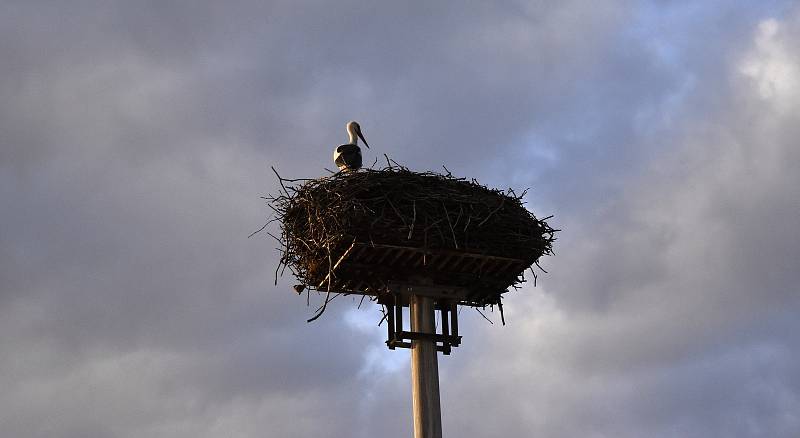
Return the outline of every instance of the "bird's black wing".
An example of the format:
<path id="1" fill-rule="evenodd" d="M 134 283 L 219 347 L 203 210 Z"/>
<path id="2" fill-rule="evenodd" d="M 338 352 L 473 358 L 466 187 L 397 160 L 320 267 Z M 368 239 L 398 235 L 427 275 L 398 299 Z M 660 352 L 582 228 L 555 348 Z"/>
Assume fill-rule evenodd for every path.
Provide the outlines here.
<path id="1" fill-rule="evenodd" d="M 335 160 L 335 164 L 340 168 L 345 167 L 353 169 L 359 169 L 362 165 L 362 160 L 361 151 L 358 146 L 350 144 L 344 144 L 336 148 L 336 152 L 338 155 Z"/>

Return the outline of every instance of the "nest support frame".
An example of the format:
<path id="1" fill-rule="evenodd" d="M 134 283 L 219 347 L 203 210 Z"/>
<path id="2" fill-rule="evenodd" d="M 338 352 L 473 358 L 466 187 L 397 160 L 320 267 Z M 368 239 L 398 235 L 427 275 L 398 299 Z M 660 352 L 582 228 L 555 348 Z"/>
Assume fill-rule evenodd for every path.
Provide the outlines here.
<path id="1" fill-rule="evenodd" d="M 385 342 L 388 348 L 392 350 L 399 348 L 411 348 L 413 340 L 427 339 L 433 342 L 437 350 L 446 355 L 450 354 L 453 347 L 458 347 L 462 341 L 458 333 L 458 323 L 457 300 L 444 296 L 441 292 L 441 288 L 423 285 L 401 284 L 392 283 L 389 288 L 389 293 L 383 295 L 378 298 L 378 303 L 385 307 L 387 326 L 387 338 Z M 413 325 L 408 330 L 404 330 L 404 307 L 410 307 L 410 300 L 412 295 L 425 296 L 434 299 L 434 309 L 439 312 L 441 324 L 440 332 L 423 332 L 416 329 Z"/>
<path id="2" fill-rule="evenodd" d="M 458 332 L 458 305 L 476 306 L 497 305 L 502 315 L 501 295 L 506 289 L 510 279 L 519 277 L 527 266 L 524 260 L 467 252 L 423 250 L 419 248 L 372 244 L 358 244 L 353 242 L 337 259 L 330 271 L 316 287 L 317 291 L 327 288 L 339 294 L 372 296 L 383 307 L 387 326 L 387 337 L 386 344 L 389 349 L 410 348 L 413 340 L 426 339 L 433 341 L 437 350 L 447 355 L 462 342 Z M 424 296 L 432 299 L 441 323 L 438 332 L 421 332 L 412 327 L 404 327 L 404 307 L 409 308 L 412 295 Z"/>
<path id="3" fill-rule="evenodd" d="M 336 259 L 327 273 L 313 288 L 319 291 L 329 291 L 351 295 L 365 295 L 377 297 L 386 294 L 390 294 L 401 285 L 416 285 L 417 289 L 425 288 L 427 295 L 450 299 L 458 304 L 475 307 L 500 304 L 501 294 L 525 279 L 521 278 L 531 262 L 518 259 L 464 251 L 438 250 L 410 247 L 352 242 Z"/>

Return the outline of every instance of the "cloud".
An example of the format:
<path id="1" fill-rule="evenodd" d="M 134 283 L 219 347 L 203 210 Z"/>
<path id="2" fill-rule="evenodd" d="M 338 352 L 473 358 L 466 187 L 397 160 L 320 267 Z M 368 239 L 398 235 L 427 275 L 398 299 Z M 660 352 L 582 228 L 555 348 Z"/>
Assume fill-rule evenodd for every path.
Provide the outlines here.
<path id="1" fill-rule="evenodd" d="M 794 412 L 798 405 L 796 340 L 790 328 L 798 305 L 794 261 L 799 260 L 800 237 L 792 228 L 799 205 L 796 138 L 797 100 L 792 100 L 791 73 L 799 58 L 787 45 L 798 23 L 796 14 L 779 25 L 775 19 L 766 19 L 753 28 L 751 46 L 731 60 L 723 85 L 700 90 L 685 101 L 676 129 L 678 144 L 643 163 L 644 170 L 629 181 L 621 196 L 595 202 L 597 211 L 567 223 L 558 250 L 557 271 L 543 280 L 547 293 L 512 298 L 505 308 L 522 305 L 522 313 L 509 316 L 512 326 L 481 339 L 488 349 L 477 354 L 481 358 L 457 371 L 453 410 L 479 408 L 462 401 L 466 393 L 495 394 L 503 399 L 480 405 L 486 409 L 480 421 L 451 420 L 450 427 L 459 433 L 478 430 L 477 435 L 521 435 L 520 431 L 547 436 L 791 436 L 800 426 Z M 709 112 L 702 101 L 720 99 L 716 112 Z M 764 93 L 764 81 L 782 81 L 769 87 L 770 93 Z M 712 83 L 712 79 L 698 78 L 699 83 Z"/>
<path id="2" fill-rule="evenodd" d="M 488 326 L 468 309 L 462 313 L 464 345 L 441 361 L 445 433 L 462 436 L 795 436 L 800 428 L 796 329 L 798 236 L 797 120 L 800 12 L 781 1 L 755 7 L 679 2 L 524 3 L 462 7 L 241 1 L 216 4 L 75 3 L 70 10 L 29 2 L 0 6 L 0 99 L 0 370 L 0 424 L 13 436 L 365 436 L 410 434 L 410 404 L 405 354 L 384 349 L 374 306 L 356 312 L 353 300 L 337 300 L 314 325 L 303 321 L 314 311 L 290 291 L 288 276 L 273 285 L 276 254 L 268 238 L 245 239 L 269 214 L 258 197 L 278 189 L 269 165 L 292 177 L 322 175 L 349 119 L 360 120 L 371 145 L 415 169 L 449 169 L 496 186 L 531 187 L 530 207 L 564 229 L 539 287 L 508 294 L 507 327 Z"/>

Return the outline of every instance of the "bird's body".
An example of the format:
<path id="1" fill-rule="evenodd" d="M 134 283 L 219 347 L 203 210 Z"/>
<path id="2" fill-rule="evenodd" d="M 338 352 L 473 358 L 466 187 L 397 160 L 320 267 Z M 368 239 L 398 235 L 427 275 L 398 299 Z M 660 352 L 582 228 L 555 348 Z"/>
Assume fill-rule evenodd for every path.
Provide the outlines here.
<path id="1" fill-rule="evenodd" d="M 362 159 L 361 150 L 358 144 L 358 138 L 362 140 L 368 149 L 369 147 L 361 132 L 359 124 L 354 121 L 347 123 L 347 129 L 349 137 L 349 143 L 338 146 L 334 151 L 333 157 L 336 165 L 342 171 L 353 171 L 362 167 Z"/>
<path id="2" fill-rule="evenodd" d="M 356 170 L 362 167 L 362 154 L 359 146 L 352 144 L 344 144 L 337 147 L 334 153 L 334 161 L 338 168 L 343 171 L 346 170 Z"/>

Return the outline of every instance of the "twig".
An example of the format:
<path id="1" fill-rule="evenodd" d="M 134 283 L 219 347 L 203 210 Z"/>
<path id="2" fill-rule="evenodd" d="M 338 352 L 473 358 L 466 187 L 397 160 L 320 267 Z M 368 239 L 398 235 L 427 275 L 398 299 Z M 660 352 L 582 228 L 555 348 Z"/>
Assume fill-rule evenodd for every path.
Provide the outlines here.
<path id="1" fill-rule="evenodd" d="M 276 217 L 277 218 L 272 218 L 266 222 L 263 226 L 249 235 L 248 234 L 248 238 L 249 238 L 262 231 L 271 223 L 281 219 Z"/>
<path id="2" fill-rule="evenodd" d="M 479 308 L 475 307 L 475 309 L 482 317 L 493 325 L 493 322 L 487 317 L 486 316 Z"/>
<path id="3" fill-rule="evenodd" d="M 332 261 L 330 254 L 330 248 L 328 245 L 328 258 L 329 270 L 327 278 L 328 280 L 327 294 L 326 295 L 325 300 L 321 308 L 316 315 L 306 321 L 308 323 L 312 322 L 318 318 L 323 314 L 326 309 L 330 297 L 331 291 L 331 284 L 333 273 Z"/>
<path id="4" fill-rule="evenodd" d="M 501 198 L 501 201 L 499 206 L 495 209 L 482 221 L 478 224 L 478 227 L 480 227 L 485 223 L 498 211 L 503 207 L 505 200 L 505 198 Z"/>
<path id="5" fill-rule="evenodd" d="M 318 284 L 320 288 L 327 280 L 328 284 L 328 291 L 331 287 L 331 278 L 334 274 L 335 271 L 342 262 L 348 256 L 355 246 L 356 242 L 357 241 L 353 240 L 350 246 L 344 251 L 335 264 L 333 264 L 332 268 L 329 268 L 329 272 L 323 280 Z M 328 257 L 330 263 L 330 251 L 328 251 Z"/>
<path id="6" fill-rule="evenodd" d="M 407 238 L 407 240 L 410 240 L 413 234 L 415 224 L 417 215 L 416 206 L 416 200 L 414 200 L 413 202 L 412 200 L 413 214 L 412 222 L 411 224 Z"/>
<path id="7" fill-rule="evenodd" d="M 357 307 L 357 309 L 360 309 L 361 306 L 366 296 L 367 295 L 361 295 L 361 298 Z"/>
<path id="8" fill-rule="evenodd" d="M 273 166 L 271 166 L 272 171 L 273 171 L 278 179 L 280 184 L 283 189 L 286 196 L 290 196 L 288 191 L 285 186 L 283 182 L 283 178 L 281 177 Z"/>
<path id="9" fill-rule="evenodd" d="M 443 207 L 445 213 L 445 217 L 449 226 L 453 240 L 454 245 L 455 249 L 459 249 L 458 243 L 455 234 L 453 226 L 450 221 L 449 214 L 446 207 L 444 203 L 442 203 L 442 207 Z"/>
<path id="10" fill-rule="evenodd" d="M 387 319 L 389 310 L 388 311 L 388 307 L 386 311 L 385 312 L 383 307 L 381 307 L 381 311 L 382 309 L 383 316 L 379 322 L 378 321 L 378 326 L 380 326 L 381 325 L 383 321 Z"/>

